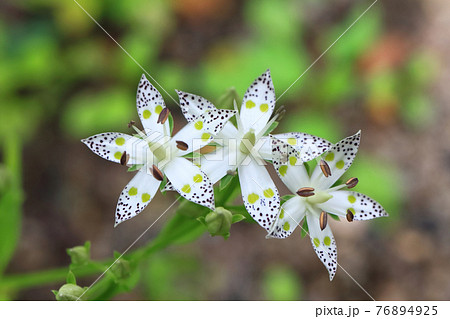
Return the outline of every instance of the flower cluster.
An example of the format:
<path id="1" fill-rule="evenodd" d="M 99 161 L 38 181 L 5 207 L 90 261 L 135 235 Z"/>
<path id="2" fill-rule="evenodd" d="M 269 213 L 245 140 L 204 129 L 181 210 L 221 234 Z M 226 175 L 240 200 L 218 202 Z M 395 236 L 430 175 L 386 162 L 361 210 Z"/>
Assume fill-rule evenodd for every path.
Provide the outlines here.
<path id="1" fill-rule="evenodd" d="M 235 102 L 235 110 L 217 109 L 211 102 L 200 96 L 178 91 L 180 106 L 188 124 L 171 137 L 173 123 L 170 113 L 157 89 L 142 75 L 137 92 L 137 109 L 144 130 L 139 130 L 133 121 L 128 125 L 138 133 L 133 136 L 121 133 L 103 133 L 82 140 L 94 153 L 106 159 L 128 167 L 130 171 L 138 172 L 123 190 L 119 198 L 115 215 L 115 225 L 136 216 L 148 205 L 164 181 L 164 191 L 173 190 L 188 200 L 213 210 L 205 219 L 217 223 L 218 218 L 225 218 L 228 223 L 208 226 L 217 234 L 225 235 L 231 224 L 231 214 L 215 207 L 213 185 L 229 175 L 238 175 L 244 204 L 251 217 L 268 232 L 267 237 L 286 238 L 299 226 L 309 233 L 314 250 L 327 269 L 332 280 L 337 269 L 337 254 L 336 243 L 327 220 L 329 215 L 345 217 L 349 221 L 370 219 L 387 215 L 384 209 L 372 199 L 362 194 L 348 190 L 356 186 L 358 179 L 353 177 L 340 185 L 338 181 L 352 163 L 360 144 L 360 132 L 346 138 L 334 145 L 320 137 L 298 132 L 270 135 L 271 131 L 275 126 L 278 114 L 273 116 L 276 102 L 275 93 L 269 69 L 250 85 L 245 94 L 239 110 Z M 281 180 L 294 195 L 281 205 L 281 199 L 276 186 L 265 166 L 272 163 Z M 313 161 L 318 163 L 310 175 L 304 162 Z M 213 151 L 197 152 L 208 147 Z M 236 125 L 229 121 L 235 115 Z"/>

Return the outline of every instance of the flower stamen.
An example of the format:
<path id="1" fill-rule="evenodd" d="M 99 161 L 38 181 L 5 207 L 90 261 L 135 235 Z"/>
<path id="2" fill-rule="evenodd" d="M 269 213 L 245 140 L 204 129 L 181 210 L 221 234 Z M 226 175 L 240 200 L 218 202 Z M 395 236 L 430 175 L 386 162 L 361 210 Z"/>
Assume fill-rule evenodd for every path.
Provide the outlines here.
<path id="1" fill-rule="evenodd" d="M 135 122 L 136 121 L 132 120 L 128 123 L 128 128 L 132 128 L 134 126 Z"/>
<path id="2" fill-rule="evenodd" d="M 351 210 L 349 208 L 347 211 L 346 217 L 348 222 L 352 222 L 354 218 L 354 216 Z"/>
<path id="3" fill-rule="evenodd" d="M 328 164 L 325 160 L 321 159 L 319 164 L 323 174 L 324 174 L 325 177 L 327 177 L 331 176 L 331 170 Z"/>
<path id="4" fill-rule="evenodd" d="M 157 122 L 158 123 L 164 124 L 166 121 L 170 113 L 169 109 L 166 107 L 163 109 L 162 109 L 159 115 Z"/>
<path id="5" fill-rule="evenodd" d="M 302 187 L 296 192 L 299 196 L 304 197 L 308 197 L 313 196 L 315 195 L 314 191 L 315 189 L 311 187 Z"/>
<path id="6" fill-rule="evenodd" d="M 345 183 L 348 189 L 349 187 L 349 189 L 355 187 L 358 183 L 359 182 L 358 178 L 354 177 L 351 178 Z"/>
<path id="7" fill-rule="evenodd" d="M 322 231 L 326 228 L 327 224 L 327 218 L 328 214 L 326 212 L 322 211 L 319 218 L 320 227 Z"/>
<path id="8" fill-rule="evenodd" d="M 184 151 L 188 150 L 188 144 L 182 141 L 178 141 L 177 139 L 176 144 L 177 144 L 176 147 L 181 150 Z"/>
<path id="9" fill-rule="evenodd" d="M 164 177 L 163 174 L 156 165 L 153 164 L 151 169 L 150 170 L 154 178 L 160 181 L 163 181 Z"/>
<path id="10" fill-rule="evenodd" d="M 124 151 L 120 159 L 120 164 L 124 166 L 126 166 L 130 158 L 130 155 L 125 151 Z"/>

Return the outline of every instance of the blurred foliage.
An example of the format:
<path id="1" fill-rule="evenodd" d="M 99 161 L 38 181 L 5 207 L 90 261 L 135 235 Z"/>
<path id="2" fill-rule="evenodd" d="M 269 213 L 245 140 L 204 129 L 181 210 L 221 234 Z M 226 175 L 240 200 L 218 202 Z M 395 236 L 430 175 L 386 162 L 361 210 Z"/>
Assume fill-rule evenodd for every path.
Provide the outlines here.
<path id="1" fill-rule="evenodd" d="M 55 124 L 71 143 L 97 132 L 121 130 L 131 118 L 135 118 L 134 97 L 137 81 L 143 72 L 73 1 L 37 0 L 29 2 L 10 2 L 3 5 L 0 24 L 0 144 L 2 159 L 0 169 L 0 299 L 12 298 L 18 290 L 54 282 L 62 283 L 67 274 L 67 268 L 22 276 L 3 277 L 3 272 L 12 257 L 20 235 L 22 192 L 22 146 L 37 142 L 43 126 Z M 237 24 L 242 32 L 217 34 L 206 45 L 202 43 L 178 42 L 178 35 L 186 26 L 180 17 L 196 17 L 197 11 L 187 12 L 182 1 L 145 0 L 129 1 L 78 1 L 174 98 L 174 88 L 199 94 L 215 102 L 231 87 L 241 96 L 252 80 L 267 68 L 271 69 L 278 96 L 346 29 L 365 8 L 362 4 L 354 6 L 340 22 L 321 29 L 321 34 L 312 41 L 308 37 L 311 30 L 303 5 L 311 7 L 323 5 L 315 2 L 252 0 L 241 3 L 238 16 L 226 17 Z M 358 118 L 380 126 L 401 123 L 413 129 L 422 129 L 432 122 L 433 110 L 427 94 L 428 84 L 435 74 L 436 67 L 427 53 L 411 51 L 400 37 L 389 39 L 384 33 L 382 12 L 375 6 L 302 78 L 283 97 L 287 112 L 276 131 L 304 131 L 336 142 L 359 127 L 359 122 L 348 128 L 342 115 L 351 112 L 358 112 Z M 142 273 L 149 288 L 144 288 L 147 297 L 153 299 L 200 299 L 206 297 L 187 290 L 175 290 L 172 284 L 182 278 L 187 285 L 195 285 L 196 278 L 185 279 L 202 268 L 194 257 L 152 254 L 170 245 L 187 243 L 199 238 L 207 230 L 196 218 L 206 217 L 206 210 L 182 201 L 179 211 L 148 246 L 125 257 L 89 291 L 89 300 L 109 299 L 136 286 Z M 403 190 L 396 166 L 362 153 L 356 160 L 350 174 L 360 179 L 359 190 L 377 199 L 390 213 L 395 221 L 402 206 Z M 280 266 L 265 270 L 263 281 L 264 296 L 268 299 L 291 300 L 301 298 L 301 283 L 293 271 Z M 241 214 L 251 221 L 245 210 L 229 202 L 239 191 L 237 180 L 229 178 L 216 195 L 216 201 L 237 216 Z M 77 277 L 101 273 L 111 260 L 74 262 L 70 269 Z M 198 62 L 185 61 L 170 52 L 190 50 L 198 46 Z M 220 7 L 210 21 L 220 20 L 222 11 Z M 161 90 L 167 103 L 174 105 L 165 92 Z M 232 1 L 209 4 L 231 6 Z M 197 30 L 192 25 L 187 27 L 193 35 Z M 67 284 L 74 285 L 74 276 Z M 137 260 L 147 261 L 138 265 Z"/>

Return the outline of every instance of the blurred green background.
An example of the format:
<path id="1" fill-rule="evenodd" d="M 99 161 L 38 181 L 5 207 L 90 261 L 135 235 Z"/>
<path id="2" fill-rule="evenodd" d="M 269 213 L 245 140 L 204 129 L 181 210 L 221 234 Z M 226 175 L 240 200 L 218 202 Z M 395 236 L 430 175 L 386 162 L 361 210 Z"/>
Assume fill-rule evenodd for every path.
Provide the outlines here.
<path id="1" fill-rule="evenodd" d="M 90 241 L 92 260 L 112 259 L 113 251 L 123 252 L 166 208 L 175 194 L 159 195 L 141 215 L 113 229 L 114 211 L 118 196 L 131 177 L 126 171 L 95 156 L 79 140 L 90 135 L 110 131 L 126 131 L 128 120 L 136 120 L 135 93 L 142 70 L 71 0 L 6 1 L 0 2 L 0 299 L 55 300 L 51 291 L 63 285 L 70 261 L 65 249 Z M 450 300 L 449 197 L 443 194 L 450 186 L 449 115 L 448 67 L 450 63 L 450 40 L 447 33 L 450 4 L 445 1 L 398 0 L 378 2 L 351 30 L 278 101 L 287 111 L 276 132 L 300 131 L 321 136 L 335 142 L 362 129 L 362 142 L 359 155 L 348 174 L 360 178 L 358 189 L 379 201 L 390 214 L 389 218 L 366 222 L 349 223 L 332 221 L 339 252 L 338 262 L 377 300 L 414 299 Z M 215 103 L 232 86 L 241 96 L 258 75 L 270 67 L 277 97 L 370 5 L 371 1 L 263 0 L 176 0 L 168 1 L 146 0 L 78 0 L 80 4 L 175 98 L 177 89 L 202 95 Z M 309 240 L 301 239 L 299 230 L 287 240 L 265 240 L 265 231 L 254 224 L 242 222 L 232 226 L 229 240 L 203 235 L 196 241 L 159 250 L 132 267 L 132 273 L 120 291 L 111 286 L 99 299 L 134 300 L 365 300 L 369 297 L 340 269 L 331 284 L 325 269 L 312 250 Z M 144 235 L 134 248 L 146 246 L 174 214 L 173 208 Z M 175 131 L 185 124 L 177 105 L 160 89 L 175 118 Z M 88 273 L 76 279 L 80 285 L 89 286 L 97 276 Z"/>

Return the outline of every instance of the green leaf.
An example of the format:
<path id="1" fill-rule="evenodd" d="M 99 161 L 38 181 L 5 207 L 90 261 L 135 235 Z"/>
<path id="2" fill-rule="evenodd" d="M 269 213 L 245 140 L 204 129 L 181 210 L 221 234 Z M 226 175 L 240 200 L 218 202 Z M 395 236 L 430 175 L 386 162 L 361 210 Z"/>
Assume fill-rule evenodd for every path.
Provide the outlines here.
<path id="1" fill-rule="evenodd" d="M 340 221 L 340 217 L 334 214 L 330 213 L 327 214 L 335 220 L 338 221 Z"/>
<path id="2" fill-rule="evenodd" d="M 244 215 L 238 214 L 234 214 L 232 217 L 232 224 L 239 222 L 243 220 L 247 219 Z"/>
<path id="3" fill-rule="evenodd" d="M 173 129 L 174 125 L 174 122 L 173 117 L 171 113 L 169 113 L 168 121 L 169 121 L 170 136 L 172 136 Z"/>
<path id="4" fill-rule="evenodd" d="M 69 271 L 66 278 L 66 282 L 67 284 L 71 284 L 76 285 L 76 280 L 75 276 L 72 271 Z"/>
<path id="5" fill-rule="evenodd" d="M 303 224 L 300 226 L 302 226 L 301 229 L 301 237 L 303 238 L 308 234 L 309 230 L 306 218 L 303 219 Z"/>
<path id="6" fill-rule="evenodd" d="M 133 172 L 141 169 L 144 165 L 142 164 L 133 164 L 133 165 L 129 167 L 127 171 L 129 172 Z"/>
<path id="7" fill-rule="evenodd" d="M 233 178 L 237 175 L 231 175 L 227 174 L 227 175 L 223 177 L 220 181 L 219 188 L 221 192 L 223 190 L 232 182 Z"/>

